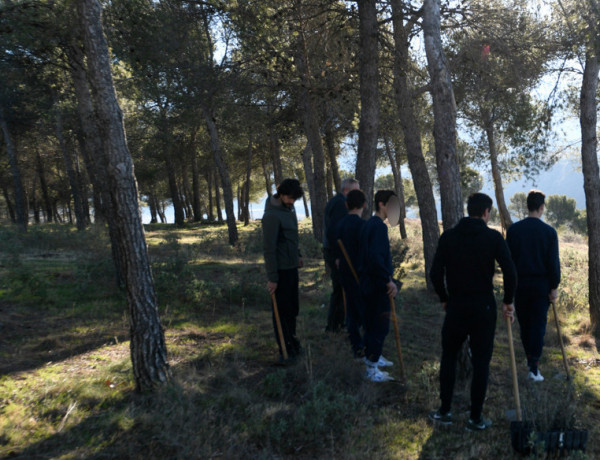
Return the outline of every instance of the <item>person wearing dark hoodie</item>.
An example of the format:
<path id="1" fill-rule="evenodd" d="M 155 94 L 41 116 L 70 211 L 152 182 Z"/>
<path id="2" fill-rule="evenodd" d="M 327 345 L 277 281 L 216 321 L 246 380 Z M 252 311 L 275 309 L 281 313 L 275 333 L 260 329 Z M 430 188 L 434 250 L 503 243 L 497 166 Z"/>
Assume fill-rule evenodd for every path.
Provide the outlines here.
<path id="1" fill-rule="evenodd" d="M 488 382 L 489 368 L 493 350 L 497 311 L 493 288 L 495 261 L 499 263 L 503 275 L 504 293 L 502 310 L 504 317 L 514 321 L 513 301 L 516 284 L 516 272 L 508 247 L 501 234 L 487 226 L 493 202 L 489 196 L 481 193 L 474 193 L 468 198 L 467 209 L 469 217 L 462 218 L 455 227 L 444 232 L 440 237 L 430 273 L 430 277 L 446 313 L 442 329 L 442 353 L 440 371 L 440 389 L 441 405 L 439 409 L 429 414 L 429 418 L 435 422 L 446 425 L 452 424 L 451 406 L 458 354 L 465 340 L 469 336 L 473 371 L 471 386 L 471 400 L 470 417 L 465 428 L 470 431 L 484 431 L 492 422 L 481 415 Z"/>
<path id="2" fill-rule="evenodd" d="M 382 371 L 378 368 L 394 364 L 382 356 L 383 345 L 389 329 L 391 307 L 389 298 L 397 296 L 398 288 L 393 279 L 393 268 L 387 226 L 384 222 L 388 215 L 388 204 L 390 197 L 396 194 L 390 190 L 379 190 L 374 197 L 376 212 L 361 228 L 359 239 L 358 272 L 361 292 L 364 300 L 364 329 L 366 379 L 375 382 L 394 380 L 387 372 Z"/>
<path id="3" fill-rule="evenodd" d="M 364 342 L 361 332 L 361 328 L 363 324 L 364 307 L 358 281 L 354 278 L 358 264 L 358 254 L 360 230 L 366 221 L 360 217 L 366 205 L 366 198 L 362 190 L 353 190 L 348 193 L 345 202 L 349 213 L 340 220 L 328 244 L 336 249 L 335 255 L 341 279 L 346 306 L 346 326 L 351 347 L 355 358 L 364 358 Z M 350 266 L 337 241 L 342 243 L 351 264 Z"/>
<path id="4" fill-rule="evenodd" d="M 527 196 L 528 217 L 510 226 L 507 232 L 507 242 L 518 273 L 518 282 L 515 299 L 515 305 L 516 315 L 520 326 L 521 338 L 526 355 L 529 371 L 528 378 L 536 382 L 545 380 L 538 368 L 538 363 L 542 353 L 546 328 L 548 311 L 551 301 L 555 301 L 557 297 L 557 289 L 561 279 L 558 238 L 555 230 L 541 220 L 545 207 L 545 196 L 540 190 L 531 190 Z"/>
<path id="5" fill-rule="evenodd" d="M 302 266 L 302 260 L 299 247 L 298 224 L 294 206 L 295 201 L 303 195 L 303 191 L 298 180 L 294 179 L 284 179 L 277 188 L 277 192 L 274 196 L 267 198 L 262 223 L 264 257 L 268 281 L 266 286 L 270 294 L 275 294 L 286 349 L 290 358 L 295 358 L 301 351 L 300 343 L 296 336 L 296 318 L 299 312 L 298 268 Z M 281 362 L 283 359 L 283 354 L 276 325 L 275 316 L 273 312 L 273 324 Z"/>

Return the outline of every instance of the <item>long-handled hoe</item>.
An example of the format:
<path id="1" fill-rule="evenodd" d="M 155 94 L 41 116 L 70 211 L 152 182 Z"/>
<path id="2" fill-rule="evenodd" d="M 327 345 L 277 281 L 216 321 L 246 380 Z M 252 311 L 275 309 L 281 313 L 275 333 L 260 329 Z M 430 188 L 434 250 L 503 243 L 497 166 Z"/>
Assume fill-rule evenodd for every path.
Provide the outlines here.
<path id="1" fill-rule="evenodd" d="M 273 309 L 278 333 L 279 339 L 281 346 L 282 353 L 284 360 L 288 360 L 288 355 L 286 345 L 284 339 L 282 328 L 279 315 L 276 298 L 275 293 L 272 293 L 271 296 L 273 305 Z"/>
<path id="2" fill-rule="evenodd" d="M 561 349 L 563 361 L 566 373 L 566 380 L 570 380 L 570 376 L 568 364 L 566 356 L 564 344 L 557 313 L 556 302 L 557 301 L 553 300 L 551 302 L 553 309 L 555 322 L 557 330 L 557 333 L 559 337 L 559 341 Z"/>

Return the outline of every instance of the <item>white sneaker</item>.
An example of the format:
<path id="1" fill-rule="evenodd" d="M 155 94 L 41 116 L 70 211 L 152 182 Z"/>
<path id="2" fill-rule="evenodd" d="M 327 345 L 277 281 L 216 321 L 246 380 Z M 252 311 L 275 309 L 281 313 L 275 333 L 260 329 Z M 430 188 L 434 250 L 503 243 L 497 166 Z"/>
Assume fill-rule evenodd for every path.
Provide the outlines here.
<path id="1" fill-rule="evenodd" d="M 543 377 L 538 369 L 535 374 L 531 371 L 529 372 L 528 377 L 531 380 L 535 382 L 539 382 L 544 381 L 544 377 Z"/>
<path id="2" fill-rule="evenodd" d="M 365 376 L 366 379 L 373 382 L 381 382 L 392 381 L 395 379 L 386 372 L 381 371 L 378 367 L 374 366 L 367 366 Z"/>
<path id="3" fill-rule="evenodd" d="M 382 355 L 381 354 L 377 363 L 377 366 L 382 367 L 388 367 L 393 366 L 394 363 L 388 360 Z"/>

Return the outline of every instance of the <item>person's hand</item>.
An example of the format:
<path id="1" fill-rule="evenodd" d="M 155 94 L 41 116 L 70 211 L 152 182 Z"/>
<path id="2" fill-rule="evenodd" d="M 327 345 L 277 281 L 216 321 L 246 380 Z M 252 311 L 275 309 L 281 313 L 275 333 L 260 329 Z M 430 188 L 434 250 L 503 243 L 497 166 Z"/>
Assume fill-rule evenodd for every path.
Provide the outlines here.
<path id="1" fill-rule="evenodd" d="M 441 306 L 444 311 L 446 311 L 447 303 L 448 302 L 443 302 L 442 301 Z"/>
<path id="2" fill-rule="evenodd" d="M 269 293 L 269 294 L 273 294 L 276 291 L 278 284 L 277 282 L 268 281 L 267 285 L 267 289 Z"/>
<path id="3" fill-rule="evenodd" d="M 303 268 L 304 264 L 303 259 L 302 257 L 299 257 L 298 264 L 298 268 Z"/>
<path id="4" fill-rule="evenodd" d="M 558 297 L 558 293 L 557 289 L 552 289 L 550 292 L 549 296 L 549 300 L 552 302 L 556 301 Z"/>
<path id="5" fill-rule="evenodd" d="M 502 307 L 502 312 L 505 319 L 509 319 L 511 320 L 511 324 L 514 323 L 514 308 L 513 304 L 503 304 Z"/>
<path id="6" fill-rule="evenodd" d="M 395 297 L 398 291 L 397 287 L 394 281 L 392 280 L 391 280 L 386 284 L 387 288 L 387 292 L 388 296 Z"/>

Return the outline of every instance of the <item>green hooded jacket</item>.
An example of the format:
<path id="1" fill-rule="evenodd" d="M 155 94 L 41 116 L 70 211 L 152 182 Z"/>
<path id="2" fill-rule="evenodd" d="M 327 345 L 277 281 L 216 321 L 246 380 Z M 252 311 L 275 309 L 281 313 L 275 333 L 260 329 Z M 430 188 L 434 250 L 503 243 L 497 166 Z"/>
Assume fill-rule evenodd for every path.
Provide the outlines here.
<path id="1" fill-rule="evenodd" d="M 276 197 L 271 197 L 266 199 L 264 215 L 262 219 L 263 243 L 264 257 L 268 280 L 272 282 L 278 282 L 279 278 L 278 274 L 278 270 L 298 268 L 300 255 L 299 248 L 298 225 L 295 209 L 285 207 Z"/>

